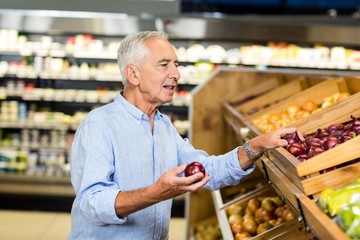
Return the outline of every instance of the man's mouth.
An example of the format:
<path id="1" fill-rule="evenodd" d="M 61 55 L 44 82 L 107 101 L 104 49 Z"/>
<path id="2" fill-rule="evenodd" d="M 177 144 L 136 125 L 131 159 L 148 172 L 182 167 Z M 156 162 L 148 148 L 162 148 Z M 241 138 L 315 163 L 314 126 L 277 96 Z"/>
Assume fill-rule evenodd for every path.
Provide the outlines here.
<path id="1" fill-rule="evenodd" d="M 164 88 L 169 91 L 175 91 L 173 90 L 177 87 L 174 85 L 164 85 Z"/>

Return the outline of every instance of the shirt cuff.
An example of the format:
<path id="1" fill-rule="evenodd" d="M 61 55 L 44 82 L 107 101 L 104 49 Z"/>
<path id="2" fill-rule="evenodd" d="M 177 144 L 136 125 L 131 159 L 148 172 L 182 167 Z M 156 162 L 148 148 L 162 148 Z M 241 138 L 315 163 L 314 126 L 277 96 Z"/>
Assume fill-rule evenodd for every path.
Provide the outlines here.
<path id="1" fill-rule="evenodd" d="M 238 157 L 238 150 L 240 147 L 240 146 L 229 152 L 230 156 L 230 160 L 229 163 L 232 169 L 235 171 L 236 175 L 238 175 L 242 176 L 247 175 L 253 172 L 255 168 L 255 165 L 253 164 L 250 166 L 245 170 L 242 169 L 240 165 L 240 163 Z"/>
<path id="2" fill-rule="evenodd" d="M 104 223 L 111 224 L 122 224 L 126 222 L 127 221 L 127 217 L 118 217 L 116 213 L 115 207 L 115 203 L 117 195 L 118 195 L 119 191 L 118 189 L 104 189 L 100 195 L 99 193 L 99 198 L 97 201 L 98 206 L 95 207 L 95 209 L 98 209 L 97 215 Z"/>

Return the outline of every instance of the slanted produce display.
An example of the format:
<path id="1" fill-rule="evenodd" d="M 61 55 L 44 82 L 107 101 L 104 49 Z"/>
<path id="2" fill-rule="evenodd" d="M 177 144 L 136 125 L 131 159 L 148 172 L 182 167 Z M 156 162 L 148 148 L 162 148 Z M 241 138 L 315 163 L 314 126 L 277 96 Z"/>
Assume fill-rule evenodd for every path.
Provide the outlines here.
<path id="1" fill-rule="evenodd" d="M 256 135 L 269 132 L 273 130 L 288 126 L 308 117 L 314 114 L 319 113 L 329 107 L 342 101 L 358 91 L 351 90 L 349 83 L 347 83 L 350 81 L 340 77 L 338 78 L 328 79 L 294 95 L 284 100 L 258 112 L 247 118 L 245 120 L 252 131 Z"/>
<path id="2" fill-rule="evenodd" d="M 302 121 L 294 124 L 302 133 L 306 134 L 304 143 L 294 142 L 290 139 L 290 144 L 285 148 L 278 148 L 270 151 L 270 158 L 278 168 L 302 190 L 307 195 L 317 194 L 326 187 L 332 187 L 345 184 L 360 176 L 360 148 L 358 147 L 360 143 L 360 138 L 358 135 L 358 119 L 354 116 L 360 116 L 360 110 L 358 107 L 360 103 L 360 92 L 338 104 L 331 107 L 326 111 L 316 116 L 309 117 L 306 121 Z"/>
<path id="3" fill-rule="evenodd" d="M 284 110 L 279 113 L 270 113 L 261 115 L 259 118 L 252 120 L 252 124 L 256 127 L 260 129 L 260 132 L 267 133 L 273 130 L 282 128 L 290 125 L 301 119 L 305 118 L 322 110 L 345 99 L 350 96 L 350 92 L 342 92 L 338 93 L 332 94 L 324 98 L 322 102 L 318 103 L 311 99 L 306 100 L 300 104 L 291 104 L 287 106 Z"/>
<path id="4" fill-rule="evenodd" d="M 310 234 L 307 233 L 304 225 L 297 220 L 297 213 L 293 210 L 291 206 L 284 202 L 270 186 L 265 186 L 255 191 L 250 195 L 245 195 L 238 198 L 233 202 L 222 208 L 217 211 L 217 215 L 221 222 L 220 227 L 223 233 L 226 233 L 226 239 L 233 239 L 237 240 L 244 239 L 268 239 L 273 238 L 288 231 L 293 231 L 298 237 L 298 239 L 309 239 Z"/>
<path id="5" fill-rule="evenodd" d="M 222 235 L 216 216 L 212 217 L 204 220 L 194 225 L 193 230 L 192 237 L 191 235 L 190 240 L 223 240 Z"/>
<path id="6" fill-rule="evenodd" d="M 279 196 L 275 195 L 259 197 L 253 197 L 248 201 L 242 204 L 238 203 L 228 207 L 226 211 L 228 218 L 229 224 L 235 239 L 239 239 L 258 235 L 286 221 L 294 220 L 295 216 L 294 212 L 283 202 Z"/>
<path id="7" fill-rule="evenodd" d="M 229 136 L 239 144 L 265 132 L 253 124 L 255 119 L 265 115 L 279 114 L 288 110 L 289 114 L 303 116 L 278 126 L 296 126 L 305 136 L 306 141 L 302 142 L 293 135 L 285 136 L 290 145 L 266 152 L 260 160 L 256 162 L 257 169 L 261 170 L 262 176 L 273 189 L 276 195 L 280 197 L 294 213 L 297 224 L 302 224 L 306 229 L 305 233 L 294 230 L 278 232 L 275 226 L 259 234 L 241 232 L 245 226 L 238 226 L 241 221 L 238 215 L 229 215 L 226 209 L 236 209 L 244 214 L 246 208 L 245 197 L 248 201 L 256 195 L 256 190 L 250 194 L 239 194 L 237 198 L 225 203 L 217 205 L 218 200 L 218 194 L 214 194 L 215 209 L 218 217 L 221 230 L 226 239 L 291 239 L 297 236 L 305 236 L 309 239 L 356 239 L 354 231 L 350 233 L 355 227 L 349 222 L 356 222 L 357 205 L 349 205 L 340 221 L 340 214 L 336 217 L 330 216 L 328 211 L 321 206 L 319 198 L 330 191 L 325 189 L 335 190 L 350 184 L 356 179 L 360 178 L 360 161 L 358 127 L 360 112 L 360 78 L 354 73 L 336 73 L 328 71 L 288 71 L 272 69 L 268 71 L 254 71 L 262 76 L 257 79 L 250 79 L 259 84 L 267 77 L 273 76 L 275 72 L 285 80 L 285 84 L 302 79 L 312 79 L 311 84 L 298 92 L 275 101 L 270 98 L 268 104 L 265 99 L 258 101 L 264 96 L 275 90 L 273 89 L 262 94 L 237 104 L 234 92 L 226 87 L 221 90 L 230 93 L 222 100 L 222 116 L 225 126 L 218 131 L 213 127 L 214 136 L 222 136 L 219 131 L 229 130 Z M 235 89 L 239 89 L 239 95 L 251 95 L 246 91 L 252 88 L 241 89 L 242 79 L 241 73 L 235 70 L 233 75 L 238 77 L 238 81 L 228 79 L 224 80 L 224 73 L 214 76 L 213 82 L 207 84 L 219 87 L 217 82 L 226 81 Z M 245 111 L 240 108 L 256 101 L 263 107 L 257 108 L 248 107 Z M 275 234 L 267 238 L 262 236 L 265 232 Z M 244 76 L 249 76 L 248 69 L 238 69 L 244 72 Z M 226 149 L 228 141 L 225 137 L 222 146 Z M 215 105 L 221 102 L 217 100 L 211 104 Z M 212 109 L 205 103 L 204 108 Z M 211 121 L 218 122 L 215 117 Z M 213 88 L 213 94 L 218 91 Z M 273 120 L 279 118 L 272 116 Z"/>

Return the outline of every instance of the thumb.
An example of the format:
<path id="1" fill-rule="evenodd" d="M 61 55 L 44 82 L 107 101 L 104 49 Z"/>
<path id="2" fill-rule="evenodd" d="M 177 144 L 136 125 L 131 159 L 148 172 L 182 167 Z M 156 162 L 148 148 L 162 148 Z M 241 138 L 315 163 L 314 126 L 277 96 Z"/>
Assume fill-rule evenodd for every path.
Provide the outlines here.
<path id="1" fill-rule="evenodd" d="M 184 172 L 186 167 L 186 164 L 185 163 L 173 169 L 173 172 L 177 175 L 178 175 Z"/>
<path id="2" fill-rule="evenodd" d="M 278 139 L 277 144 L 279 145 L 276 147 L 284 147 L 288 145 L 288 142 L 284 139 Z"/>

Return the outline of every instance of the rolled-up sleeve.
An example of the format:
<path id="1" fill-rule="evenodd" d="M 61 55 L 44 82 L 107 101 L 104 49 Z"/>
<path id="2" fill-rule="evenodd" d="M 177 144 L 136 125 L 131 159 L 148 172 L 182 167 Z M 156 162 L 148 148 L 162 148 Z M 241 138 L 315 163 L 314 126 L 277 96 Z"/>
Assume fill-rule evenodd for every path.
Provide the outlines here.
<path id="1" fill-rule="evenodd" d="M 179 156 L 181 163 L 189 163 L 193 161 L 197 161 L 202 163 L 210 177 L 210 181 L 205 185 L 205 188 L 211 190 L 217 190 L 225 186 L 234 185 L 238 184 L 243 178 L 253 172 L 255 166 L 253 165 L 244 170 L 241 167 L 238 158 L 238 154 L 237 154 L 239 147 L 236 148 L 222 155 L 209 155 L 204 151 L 195 149 L 189 142 L 187 139 L 183 140 L 180 136 L 177 143 L 181 145 L 179 152 Z"/>
<path id="2" fill-rule="evenodd" d="M 114 172 L 114 160 L 112 148 L 110 143 L 111 139 L 105 137 L 106 132 L 93 122 L 85 122 L 78 130 L 75 136 L 72 148 L 71 165 L 71 169 L 72 183 L 78 199 L 80 208 L 80 213 L 88 221 L 97 225 L 116 224 L 121 224 L 126 221 L 126 217 L 120 218 L 116 215 L 115 208 L 115 199 L 120 190 L 116 183 L 112 179 Z"/>

